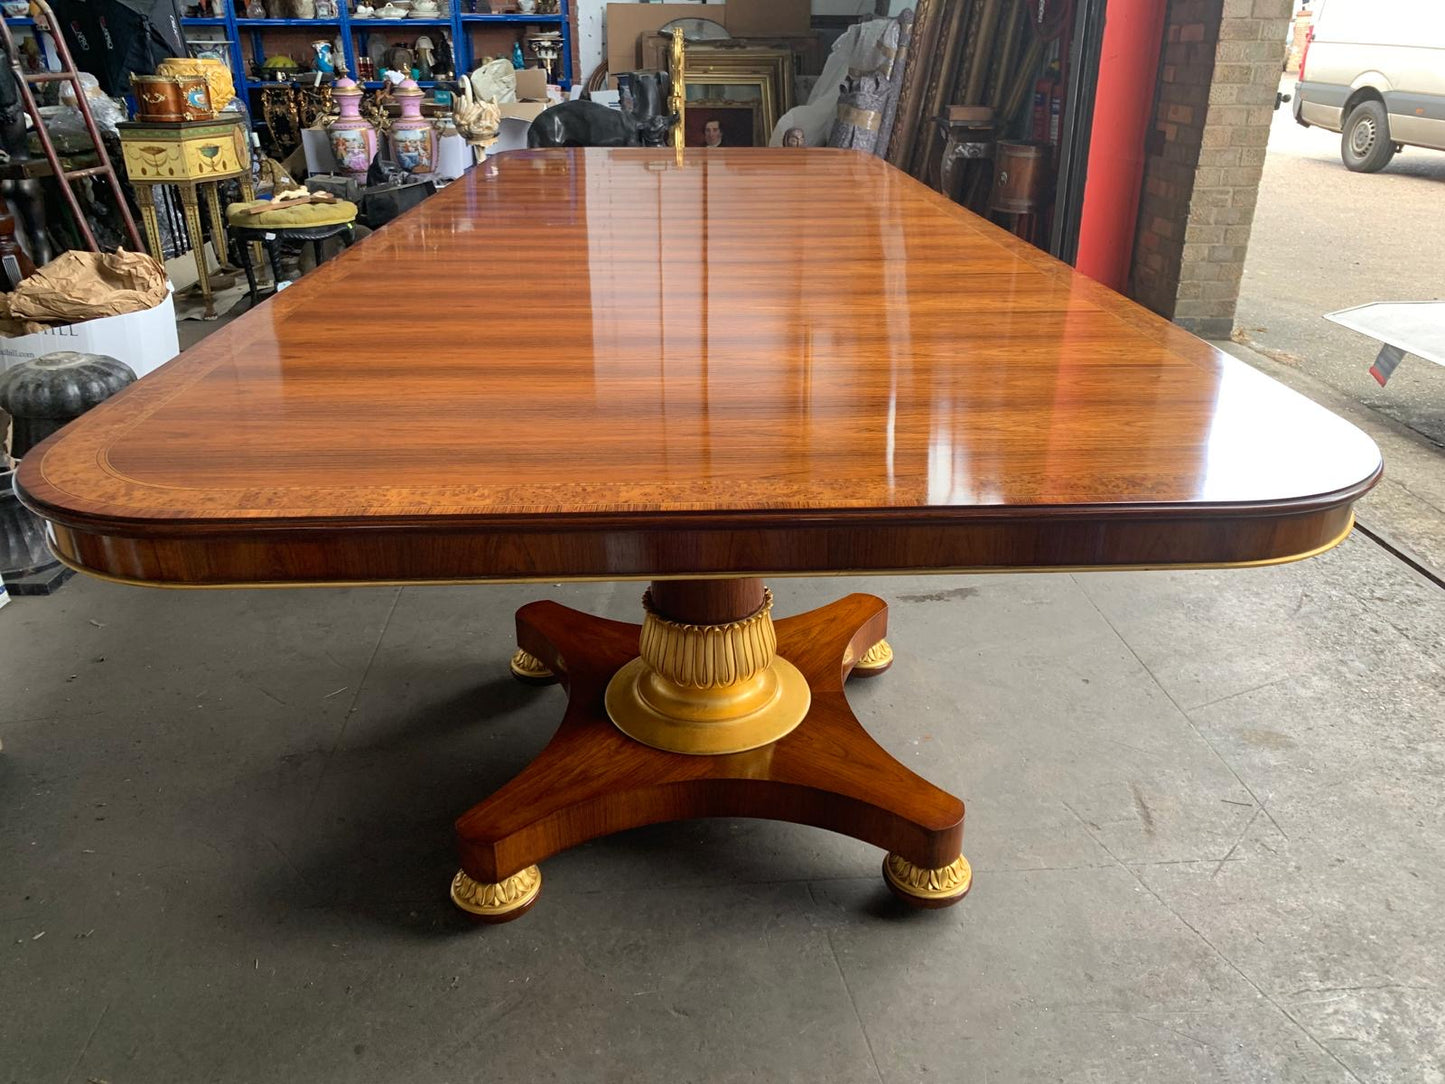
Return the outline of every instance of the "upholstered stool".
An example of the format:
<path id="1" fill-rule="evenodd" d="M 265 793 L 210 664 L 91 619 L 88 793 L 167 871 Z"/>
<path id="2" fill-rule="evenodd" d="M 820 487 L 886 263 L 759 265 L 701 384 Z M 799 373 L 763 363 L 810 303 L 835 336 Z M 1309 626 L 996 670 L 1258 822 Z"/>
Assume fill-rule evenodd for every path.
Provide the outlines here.
<path id="1" fill-rule="evenodd" d="M 235 243 L 240 264 L 245 272 L 253 305 L 259 302 L 259 293 L 251 256 L 251 244 L 257 242 L 265 246 L 277 289 L 281 288 L 280 250 L 282 246 L 298 247 L 311 241 L 317 264 L 323 261 L 323 241 L 338 236 L 347 247 L 352 243 L 357 207 L 353 202 L 338 200 L 331 203 L 298 204 L 252 213 L 255 203 L 232 204 L 226 209 L 229 231 Z"/>

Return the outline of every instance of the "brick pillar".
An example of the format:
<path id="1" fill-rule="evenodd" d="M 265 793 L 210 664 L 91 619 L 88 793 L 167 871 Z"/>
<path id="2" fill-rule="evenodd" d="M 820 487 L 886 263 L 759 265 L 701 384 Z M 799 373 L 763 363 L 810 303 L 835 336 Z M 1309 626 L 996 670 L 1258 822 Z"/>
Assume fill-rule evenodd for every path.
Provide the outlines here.
<path id="1" fill-rule="evenodd" d="M 1223 0 L 1169 0 L 1156 94 L 1153 130 L 1146 142 L 1146 160 L 1128 293 L 1136 300 L 1166 317 L 1172 317 L 1178 291 L 1181 255 L 1206 116 Z"/>
<path id="2" fill-rule="evenodd" d="M 1292 0 L 1171 0 L 1155 108 L 1155 130 L 1146 167 L 1130 292 L 1137 300 L 1199 335 L 1224 339 L 1231 331 L 1280 74 L 1286 51 L 1285 31 L 1292 14 Z"/>

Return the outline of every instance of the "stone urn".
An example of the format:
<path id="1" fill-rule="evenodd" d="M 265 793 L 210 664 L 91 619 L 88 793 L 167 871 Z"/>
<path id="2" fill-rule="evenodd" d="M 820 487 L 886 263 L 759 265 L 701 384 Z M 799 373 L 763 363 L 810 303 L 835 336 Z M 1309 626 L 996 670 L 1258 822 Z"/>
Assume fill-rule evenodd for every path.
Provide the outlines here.
<path id="1" fill-rule="evenodd" d="M 7 578 L 22 577 L 58 564 L 47 544 L 44 522 L 21 503 L 14 489 L 14 469 L 0 468 L 0 572 Z"/>
<path id="2" fill-rule="evenodd" d="M 341 114 L 328 125 L 328 135 L 333 152 L 341 172 L 364 183 L 378 147 L 378 134 L 374 125 L 359 113 L 363 90 L 353 79 L 343 77 L 334 82 L 332 92 Z"/>
<path id="3" fill-rule="evenodd" d="M 392 123 L 388 133 L 394 157 L 400 167 L 413 174 L 427 174 L 434 170 L 436 161 L 437 135 L 431 121 L 420 114 L 424 92 L 414 80 L 407 78 L 396 88 L 395 95 L 400 104 L 401 116 Z"/>
<path id="4" fill-rule="evenodd" d="M 22 459 L 37 443 L 137 379 L 129 365 L 107 355 L 63 351 L 48 354 L 17 364 L 0 377 L 0 407 L 13 417 L 12 456 Z"/>

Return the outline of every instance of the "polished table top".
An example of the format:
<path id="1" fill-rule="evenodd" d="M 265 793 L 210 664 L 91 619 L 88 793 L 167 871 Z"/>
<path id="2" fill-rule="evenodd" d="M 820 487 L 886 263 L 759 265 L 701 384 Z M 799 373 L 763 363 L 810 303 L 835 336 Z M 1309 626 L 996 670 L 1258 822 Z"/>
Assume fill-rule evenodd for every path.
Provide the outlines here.
<path id="1" fill-rule="evenodd" d="M 680 166 L 667 150 L 548 150 L 503 154 L 90 413 L 26 458 L 18 482 L 27 501 L 56 525 L 57 548 L 71 563 L 127 580 L 184 583 L 500 579 L 1263 562 L 1299 556 L 1337 542 L 1350 527 L 1350 505 L 1379 475 L 1378 449 L 1350 424 L 980 219 L 874 158 L 841 151 L 740 149 L 689 152 Z"/>

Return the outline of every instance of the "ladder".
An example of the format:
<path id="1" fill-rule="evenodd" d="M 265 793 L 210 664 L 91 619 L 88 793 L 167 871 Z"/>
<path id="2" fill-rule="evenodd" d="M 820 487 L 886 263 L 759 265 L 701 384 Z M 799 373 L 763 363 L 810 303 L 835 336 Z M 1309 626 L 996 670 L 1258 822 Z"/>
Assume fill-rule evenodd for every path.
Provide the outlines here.
<path id="1" fill-rule="evenodd" d="M 74 182 L 87 177 L 101 177 L 107 180 L 135 252 L 146 251 L 127 201 L 89 107 L 83 86 L 58 22 L 46 0 L 31 0 L 38 10 L 34 30 L 51 35 L 61 68 L 55 71 L 25 72 L 9 25 L 0 20 L 0 28 L 7 60 L 13 72 L 24 106 L 32 121 L 44 154 L 69 206 L 79 231 L 90 251 L 99 251 L 99 247 L 74 190 Z M 47 82 L 69 82 L 73 87 L 76 103 L 101 164 L 75 170 L 65 170 L 44 123 L 30 84 Z"/>

